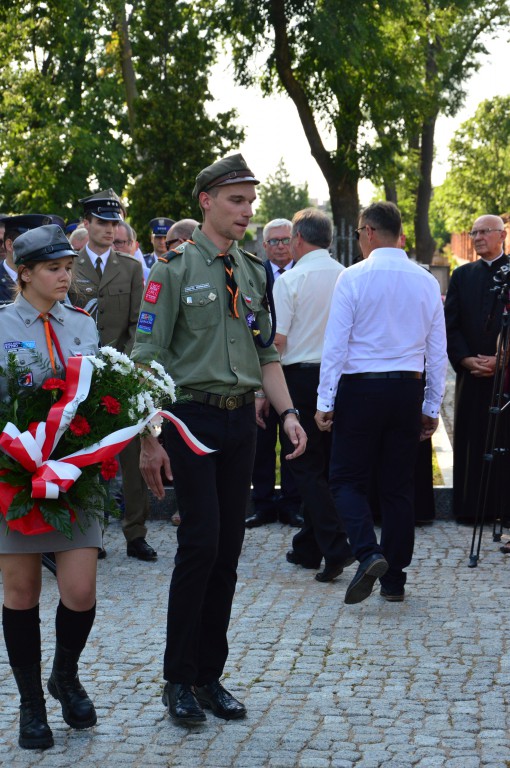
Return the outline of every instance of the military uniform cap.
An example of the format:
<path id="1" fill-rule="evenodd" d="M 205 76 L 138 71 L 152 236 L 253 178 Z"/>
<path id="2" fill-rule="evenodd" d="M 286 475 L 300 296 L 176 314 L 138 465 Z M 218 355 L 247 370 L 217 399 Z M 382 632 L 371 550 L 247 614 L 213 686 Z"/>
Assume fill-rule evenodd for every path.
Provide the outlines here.
<path id="1" fill-rule="evenodd" d="M 28 262 L 42 262 L 72 256 L 77 256 L 77 252 L 73 250 L 62 229 L 57 224 L 46 224 L 25 232 L 16 239 L 13 246 L 14 256 L 14 262 L 17 267 Z"/>
<path id="2" fill-rule="evenodd" d="M 21 215 L 6 216 L 0 219 L 0 223 L 3 223 L 6 231 L 18 231 L 19 233 L 23 233 L 38 227 L 52 223 L 52 217 L 48 215 L 38 214 L 25 214 Z"/>
<path id="3" fill-rule="evenodd" d="M 73 219 L 75 220 L 70 220 L 65 227 L 63 227 L 65 233 L 68 234 L 72 233 L 78 226 L 80 221 L 79 219 Z"/>
<path id="4" fill-rule="evenodd" d="M 125 210 L 118 196 L 110 187 L 109 189 L 98 192 L 88 197 L 78 200 L 83 206 L 85 214 L 89 213 L 100 219 L 108 221 L 118 221 L 122 220 L 121 214 L 125 214 Z"/>
<path id="5" fill-rule="evenodd" d="M 53 214 L 50 214 L 51 223 L 56 224 L 64 230 L 65 230 L 65 221 L 61 216 Z"/>
<path id="6" fill-rule="evenodd" d="M 170 227 L 176 222 L 170 218 L 162 217 L 157 217 L 159 218 L 154 218 L 149 222 L 149 226 L 153 234 L 157 236 L 165 236 Z"/>
<path id="7" fill-rule="evenodd" d="M 247 182 L 255 184 L 261 183 L 254 176 L 253 172 L 249 169 L 242 155 L 237 153 L 214 163 L 201 171 L 196 178 L 195 184 L 192 195 L 197 198 L 202 191 L 208 192 L 212 188 L 238 183 Z"/>

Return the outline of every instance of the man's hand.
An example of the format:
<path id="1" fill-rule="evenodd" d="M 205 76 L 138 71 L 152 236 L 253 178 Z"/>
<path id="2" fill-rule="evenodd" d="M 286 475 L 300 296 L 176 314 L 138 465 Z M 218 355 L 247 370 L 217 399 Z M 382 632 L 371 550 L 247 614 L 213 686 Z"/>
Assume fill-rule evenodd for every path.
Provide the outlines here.
<path id="1" fill-rule="evenodd" d="M 285 456 L 286 460 L 291 460 L 303 454 L 305 450 L 307 441 L 307 436 L 304 430 L 301 426 L 297 418 L 294 414 L 290 414 L 284 418 L 283 428 L 287 436 L 295 449 L 292 453 Z"/>
<path id="2" fill-rule="evenodd" d="M 317 410 L 314 418 L 317 425 L 320 431 L 331 431 L 333 423 L 334 411 L 325 412 Z"/>
<path id="3" fill-rule="evenodd" d="M 256 397 L 255 402 L 255 408 L 256 420 L 257 426 L 261 427 L 262 429 L 266 429 L 266 420 L 269 414 L 270 404 L 269 400 L 267 398 Z"/>
<path id="4" fill-rule="evenodd" d="M 143 477 L 148 487 L 158 499 L 162 500 L 165 495 L 161 474 L 161 468 L 163 468 L 165 475 L 169 481 L 173 481 L 173 475 L 171 469 L 170 461 L 167 453 L 155 437 L 151 436 L 144 436 L 141 438 L 140 469 Z"/>
<path id="5" fill-rule="evenodd" d="M 496 356 L 479 355 L 467 357 L 461 360 L 461 365 L 471 372 L 472 375 L 476 377 L 490 377 L 494 375 L 496 366 Z"/>
<path id="6" fill-rule="evenodd" d="M 436 430 L 439 423 L 439 418 L 433 418 L 422 414 L 421 419 L 421 423 L 420 442 L 430 438 Z"/>

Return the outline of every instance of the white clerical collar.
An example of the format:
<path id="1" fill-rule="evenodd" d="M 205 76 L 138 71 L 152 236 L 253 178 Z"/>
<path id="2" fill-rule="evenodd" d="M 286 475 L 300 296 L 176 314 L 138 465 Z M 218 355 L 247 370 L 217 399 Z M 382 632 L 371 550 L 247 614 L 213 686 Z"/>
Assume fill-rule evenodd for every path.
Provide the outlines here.
<path id="1" fill-rule="evenodd" d="M 485 260 L 482 256 L 481 259 L 483 261 L 490 266 L 491 266 L 498 261 L 505 255 L 503 251 L 499 256 L 494 259 L 490 260 L 486 259 Z"/>

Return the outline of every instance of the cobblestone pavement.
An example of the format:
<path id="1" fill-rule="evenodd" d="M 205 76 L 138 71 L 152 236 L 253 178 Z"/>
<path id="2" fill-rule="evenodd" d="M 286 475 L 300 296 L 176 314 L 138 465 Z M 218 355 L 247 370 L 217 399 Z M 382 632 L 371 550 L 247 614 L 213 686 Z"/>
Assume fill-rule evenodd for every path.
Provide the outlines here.
<path id="1" fill-rule="evenodd" d="M 209 768 L 467 768 L 510 766 L 508 711 L 510 692 L 510 643 L 505 619 L 509 563 L 486 533 L 478 569 L 467 569 L 470 531 L 445 520 L 417 530 L 416 555 L 409 574 L 406 602 L 389 605 L 376 594 L 358 606 L 345 606 L 342 598 L 355 566 L 331 584 L 318 584 L 311 573 L 284 561 L 292 531 L 278 524 L 248 531 L 241 561 L 230 634 L 231 648 L 225 684 L 248 705 L 248 718 L 238 722 L 224 722 L 209 715 L 206 724 L 191 733 L 171 723 L 161 703 L 161 668 L 168 582 L 175 548 L 175 529 L 166 521 L 151 522 L 148 540 L 159 550 L 159 561 L 146 564 L 127 558 L 119 523 L 113 522 L 106 536 L 107 559 L 99 563 L 98 614 L 81 669 L 82 680 L 97 705 L 99 725 L 87 731 L 73 731 L 63 723 L 57 703 L 51 697 L 47 705 L 56 747 L 45 752 L 20 750 L 17 745 L 18 700 L 2 646 L 0 650 L 1 721 L 0 764 L 4 766 L 78 767 Z M 45 570 L 41 606 L 43 622 L 43 667 L 47 677 L 53 645 L 53 615 L 58 600 L 55 579 Z"/>

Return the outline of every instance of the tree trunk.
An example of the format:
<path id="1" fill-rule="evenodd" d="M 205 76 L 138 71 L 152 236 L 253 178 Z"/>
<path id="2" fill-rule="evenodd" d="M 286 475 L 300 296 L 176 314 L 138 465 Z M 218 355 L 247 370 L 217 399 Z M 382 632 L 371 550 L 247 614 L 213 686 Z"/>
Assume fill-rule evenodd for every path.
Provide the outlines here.
<path id="1" fill-rule="evenodd" d="M 350 266 L 359 254 L 359 249 L 354 234 L 354 229 L 356 228 L 359 214 L 358 178 L 347 180 L 340 184 L 337 177 L 331 179 L 327 179 L 328 183 L 333 219 L 336 229 L 336 243 L 335 254 L 340 262 L 346 266 Z"/>
<path id="2" fill-rule="evenodd" d="M 429 212 L 432 190 L 432 183 L 431 179 L 434 149 L 434 137 L 437 112 L 422 124 L 421 137 L 420 169 L 414 220 L 417 261 L 426 264 L 431 264 L 436 245 L 430 230 L 429 219 Z"/>
<path id="3" fill-rule="evenodd" d="M 115 18 L 120 44 L 120 58 L 122 77 L 126 96 L 126 100 L 128 112 L 128 119 L 131 138 L 135 141 L 135 101 L 138 97 L 135 73 L 132 57 L 132 50 L 129 35 L 129 25 L 126 13 L 125 2 L 116 2 Z"/>

